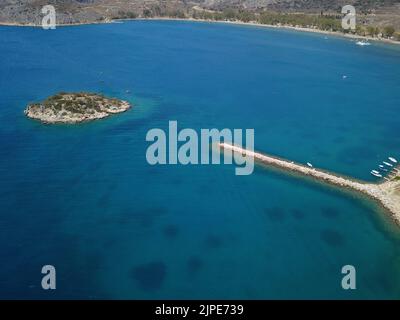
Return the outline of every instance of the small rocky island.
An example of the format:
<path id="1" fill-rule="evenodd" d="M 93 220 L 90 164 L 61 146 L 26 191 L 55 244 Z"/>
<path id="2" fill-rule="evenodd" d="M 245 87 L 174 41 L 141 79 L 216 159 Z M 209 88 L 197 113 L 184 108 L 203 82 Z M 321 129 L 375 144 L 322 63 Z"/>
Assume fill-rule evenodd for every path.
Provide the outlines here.
<path id="1" fill-rule="evenodd" d="M 82 92 L 80 93 L 60 93 L 50 97 L 42 102 L 28 105 L 25 111 L 25 115 L 30 118 L 39 120 L 45 123 L 52 124 L 60 124 L 62 123 L 71 124 L 105 118 L 111 115 L 127 111 L 131 106 L 127 101 L 119 100 L 115 98 L 108 98 L 99 94 Z"/>

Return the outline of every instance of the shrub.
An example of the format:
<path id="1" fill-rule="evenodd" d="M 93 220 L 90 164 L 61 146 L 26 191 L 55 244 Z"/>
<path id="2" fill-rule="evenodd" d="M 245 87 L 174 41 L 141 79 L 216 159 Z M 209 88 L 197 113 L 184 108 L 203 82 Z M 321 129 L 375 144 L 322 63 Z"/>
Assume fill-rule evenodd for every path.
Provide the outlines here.
<path id="1" fill-rule="evenodd" d="M 393 36 L 395 32 L 395 29 L 391 26 L 386 26 L 385 28 L 384 26 L 383 33 L 384 36 L 389 38 Z"/>
<path id="2" fill-rule="evenodd" d="M 144 9 L 143 14 L 144 17 L 146 18 L 150 18 L 154 16 L 151 10 L 147 9 Z"/>

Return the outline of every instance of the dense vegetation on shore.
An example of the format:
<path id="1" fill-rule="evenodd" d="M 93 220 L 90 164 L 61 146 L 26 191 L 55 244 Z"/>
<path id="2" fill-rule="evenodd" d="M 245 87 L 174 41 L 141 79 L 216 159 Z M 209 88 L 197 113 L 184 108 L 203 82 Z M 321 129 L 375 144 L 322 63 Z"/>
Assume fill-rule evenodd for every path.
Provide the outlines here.
<path id="1" fill-rule="evenodd" d="M 394 27 L 390 26 L 380 27 L 368 25 L 361 18 L 358 21 L 356 30 L 344 30 L 341 24 L 342 16 L 322 13 L 318 14 L 292 13 L 282 13 L 269 11 L 253 12 L 253 11 L 229 9 L 222 11 L 198 10 L 188 11 L 184 12 L 179 10 L 166 12 L 156 7 L 154 8 L 145 10 L 143 14 L 143 18 L 169 17 L 172 18 L 187 18 L 216 21 L 237 21 L 247 23 L 252 22 L 269 25 L 289 26 L 294 27 L 311 28 L 326 31 L 340 32 L 347 33 L 351 33 L 362 36 L 389 38 L 400 41 L 400 30 L 396 31 Z M 131 12 L 124 15 L 127 17 L 135 18 L 139 16 Z"/>
<path id="2" fill-rule="evenodd" d="M 342 32 L 341 23 L 341 12 L 343 5 L 348 4 L 356 7 L 358 28 L 353 33 L 363 36 L 379 37 L 400 40 L 400 11 L 399 0 L 269 0 L 214 0 L 210 1 L 200 0 L 104 0 L 57 0 L 50 4 L 55 6 L 57 17 L 57 24 L 73 24 L 103 22 L 108 22 L 115 19 L 155 18 L 159 17 L 182 18 L 189 18 L 220 21 L 235 21 L 312 28 L 321 30 Z M 43 0 L 1 0 L 0 5 L 0 24 L 41 25 L 43 16 L 41 11 L 43 6 L 48 3 Z"/>
<path id="3" fill-rule="evenodd" d="M 56 0 L 57 24 L 71 24 L 103 22 L 119 19 L 154 18 L 167 18 L 194 19 L 216 21 L 228 21 L 249 22 L 270 25 L 310 28 L 319 30 L 348 33 L 363 36 L 400 40 L 400 6 L 395 4 L 400 0 L 353 0 L 348 3 L 355 6 L 357 13 L 357 29 L 349 31 L 343 29 L 341 25 L 343 0 L 287 0 L 283 1 L 221 0 L 208 1 L 200 0 L 176 0 L 172 1 L 158 0 L 121 0 L 117 2 L 110 0 Z M 4 0 L 0 4 L 0 23 L 9 24 L 21 24 L 40 25 L 43 16 L 41 10 L 43 5 L 42 1 L 12 0 Z"/>

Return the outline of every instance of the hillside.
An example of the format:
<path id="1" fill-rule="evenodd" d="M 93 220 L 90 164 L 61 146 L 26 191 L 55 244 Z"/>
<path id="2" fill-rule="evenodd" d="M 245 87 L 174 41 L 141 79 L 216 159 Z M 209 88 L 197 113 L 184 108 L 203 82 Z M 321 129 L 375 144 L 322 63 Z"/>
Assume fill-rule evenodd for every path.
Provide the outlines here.
<path id="1" fill-rule="evenodd" d="M 400 0 L 51 0 L 2 0 L 0 4 L 0 23 L 7 24 L 40 24 L 42 19 L 41 9 L 44 5 L 51 4 L 55 6 L 57 11 L 57 24 L 63 24 L 101 22 L 120 18 L 155 17 L 164 16 L 185 18 L 189 17 L 201 10 L 221 12 L 232 9 L 253 14 L 259 14 L 265 11 L 279 13 L 290 13 L 294 14 L 303 13 L 310 15 L 318 14 L 339 15 L 342 5 L 351 4 L 355 6 L 358 12 L 360 20 L 364 24 L 382 27 L 389 25 L 400 31 Z"/>

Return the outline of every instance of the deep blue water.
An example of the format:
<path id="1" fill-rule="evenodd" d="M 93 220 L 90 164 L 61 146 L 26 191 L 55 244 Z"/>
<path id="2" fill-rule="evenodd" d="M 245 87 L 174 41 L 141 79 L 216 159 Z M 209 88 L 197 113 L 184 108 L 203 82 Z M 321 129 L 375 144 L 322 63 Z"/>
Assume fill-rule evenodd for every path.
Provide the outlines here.
<path id="1" fill-rule="evenodd" d="M 400 230 L 376 204 L 356 195 L 259 167 L 252 176 L 234 176 L 234 166 L 149 166 L 145 159 L 147 131 L 156 127 L 167 128 L 169 120 L 177 120 L 180 128 L 254 128 L 256 149 L 361 179 L 373 181 L 368 172 L 389 155 L 399 157 L 400 51 L 398 47 L 374 43 L 371 47 L 358 47 L 351 40 L 320 35 L 252 27 L 186 22 L 136 21 L 126 23 L 59 28 L 52 31 L 30 28 L 0 27 L 0 298 L 59 298 L 235 298 L 252 299 L 275 298 L 400 298 Z M 76 126 L 48 126 L 25 118 L 22 112 L 29 102 L 38 101 L 59 91 L 92 91 L 129 100 L 136 106 L 129 112 L 104 120 Z M 347 292 L 341 288 L 341 267 L 348 264 L 355 265 L 357 272 L 357 290 Z M 57 290 L 48 292 L 41 289 L 41 266 L 53 264 L 57 271 Z"/>

